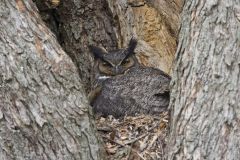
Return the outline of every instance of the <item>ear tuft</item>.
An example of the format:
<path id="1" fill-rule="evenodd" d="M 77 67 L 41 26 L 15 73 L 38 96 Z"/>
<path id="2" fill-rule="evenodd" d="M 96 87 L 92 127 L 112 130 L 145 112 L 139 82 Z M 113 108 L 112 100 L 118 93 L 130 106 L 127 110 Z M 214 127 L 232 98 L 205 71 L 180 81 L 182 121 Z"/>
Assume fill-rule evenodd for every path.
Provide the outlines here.
<path id="1" fill-rule="evenodd" d="M 89 49 L 93 54 L 95 58 L 99 58 L 102 59 L 104 54 L 108 53 L 107 52 L 103 47 L 99 47 L 90 45 L 89 48 Z"/>
<path id="2" fill-rule="evenodd" d="M 129 53 L 133 53 L 137 45 L 137 39 L 136 39 L 132 37 L 129 43 L 128 47 L 128 51 Z"/>

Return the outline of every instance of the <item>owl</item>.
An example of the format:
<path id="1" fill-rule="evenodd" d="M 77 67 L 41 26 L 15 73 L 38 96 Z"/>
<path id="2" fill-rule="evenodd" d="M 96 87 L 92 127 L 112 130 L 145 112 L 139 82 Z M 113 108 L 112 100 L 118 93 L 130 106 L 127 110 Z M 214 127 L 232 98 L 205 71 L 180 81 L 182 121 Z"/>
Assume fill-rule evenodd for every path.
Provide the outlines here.
<path id="1" fill-rule="evenodd" d="M 137 43 L 136 39 L 131 39 L 130 41 L 127 49 L 121 49 L 115 50 L 108 52 L 103 48 L 102 47 L 90 46 L 90 51 L 94 54 L 95 60 L 94 70 L 96 71 L 97 75 L 96 74 L 97 77 L 96 78 L 103 76 L 108 76 L 106 77 L 113 76 L 123 74 L 132 67 L 137 65 L 139 64 L 135 56 L 134 50 L 137 44 Z"/>
<path id="2" fill-rule="evenodd" d="M 95 66 L 94 64 L 95 73 L 94 88 L 90 94 L 91 104 L 95 113 L 104 116 L 112 115 L 116 118 L 127 116 L 133 116 L 137 114 L 158 114 L 167 109 L 169 102 L 170 93 L 169 88 L 169 84 L 171 79 L 169 75 L 160 70 L 151 67 L 147 67 L 140 65 L 135 55 L 134 49 L 136 48 L 137 44 L 137 39 L 131 39 L 129 43 L 127 48 L 120 49 L 108 52 L 104 48 L 93 46 L 90 47 L 90 50 L 93 54 L 95 58 Z"/>

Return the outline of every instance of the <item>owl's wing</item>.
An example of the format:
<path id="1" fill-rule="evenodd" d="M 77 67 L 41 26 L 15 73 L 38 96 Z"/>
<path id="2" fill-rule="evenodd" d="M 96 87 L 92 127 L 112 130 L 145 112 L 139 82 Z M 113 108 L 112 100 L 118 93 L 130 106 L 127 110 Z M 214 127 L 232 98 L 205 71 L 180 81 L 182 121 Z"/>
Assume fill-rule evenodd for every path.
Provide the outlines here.
<path id="1" fill-rule="evenodd" d="M 92 104 L 100 93 L 101 93 L 102 87 L 101 86 L 97 86 L 94 90 L 90 91 L 90 93 L 88 95 L 88 99 L 90 103 L 91 106 Z"/>

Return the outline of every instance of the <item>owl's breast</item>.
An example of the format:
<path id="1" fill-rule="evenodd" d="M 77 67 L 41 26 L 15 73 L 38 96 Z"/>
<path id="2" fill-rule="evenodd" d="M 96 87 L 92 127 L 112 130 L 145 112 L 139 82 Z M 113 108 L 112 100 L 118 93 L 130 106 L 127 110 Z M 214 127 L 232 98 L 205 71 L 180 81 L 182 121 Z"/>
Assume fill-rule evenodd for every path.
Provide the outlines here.
<path id="1" fill-rule="evenodd" d="M 102 85 L 102 90 L 101 92 L 93 104 L 93 108 L 95 112 L 103 114 L 104 116 L 111 115 L 117 117 L 121 117 L 126 115 L 143 114 L 157 114 L 161 112 L 166 109 L 169 103 L 169 89 L 170 77 L 161 71 L 157 69 L 144 67 L 139 67 L 137 68 L 133 68 L 129 70 L 126 74 L 119 76 L 109 78 L 105 79 Z"/>

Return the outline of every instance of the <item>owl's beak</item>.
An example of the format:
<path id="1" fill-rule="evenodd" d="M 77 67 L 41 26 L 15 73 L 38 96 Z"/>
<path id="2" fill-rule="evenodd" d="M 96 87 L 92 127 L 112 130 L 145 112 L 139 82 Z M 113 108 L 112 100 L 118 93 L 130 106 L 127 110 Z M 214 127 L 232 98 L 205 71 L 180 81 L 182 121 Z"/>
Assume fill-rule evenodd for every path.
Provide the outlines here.
<path id="1" fill-rule="evenodd" d="M 116 66 L 115 68 L 115 72 L 118 73 L 119 73 L 119 66 Z"/>
<path id="2" fill-rule="evenodd" d="M 116 66 L 115 69 L 115 73 L 118 74 L 122 74 L 121 71 L 121 66 Z"/>

